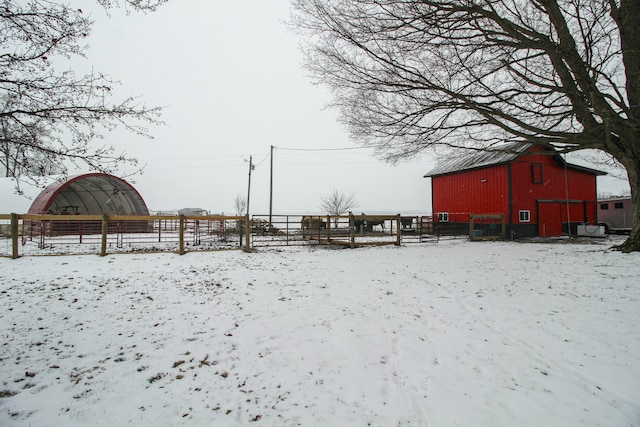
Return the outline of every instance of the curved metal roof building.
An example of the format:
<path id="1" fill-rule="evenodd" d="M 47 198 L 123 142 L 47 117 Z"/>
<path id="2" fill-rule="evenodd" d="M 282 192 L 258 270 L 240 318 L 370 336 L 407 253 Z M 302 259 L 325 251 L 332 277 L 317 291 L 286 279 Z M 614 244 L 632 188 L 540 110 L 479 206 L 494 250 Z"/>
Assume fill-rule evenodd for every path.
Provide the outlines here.
<path id="1" fill-rule="evenodd" d="M 132 185 L 122 179 L 112 175 L 101 173 L 91 173 L 74 176 L 51 184 L 44 189 L 36 198 L 29 209 L 28 213 L 33 214 L 84 214 L 91 215 L 104 213 L 114 215 L 149 215 L 149 211 L 142 197 Z"/>

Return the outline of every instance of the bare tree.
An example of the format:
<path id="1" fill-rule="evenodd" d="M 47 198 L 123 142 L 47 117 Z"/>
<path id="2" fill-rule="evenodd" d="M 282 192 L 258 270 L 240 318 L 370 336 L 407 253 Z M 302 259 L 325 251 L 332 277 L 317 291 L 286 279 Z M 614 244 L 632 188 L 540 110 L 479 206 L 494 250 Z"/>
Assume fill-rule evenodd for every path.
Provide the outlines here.
<path id="1" fill-rule="evenodd" d="M 621 249 L 625 251 L 640 250 L 640 25 L 640 2 L 631 0 L 294 0 L 293 24 L 308 36 L 306 65 L 316 80 L 332 89 L 336 107 L 355 140 L 362 145 L 375 147 L 387 160 L 394 161 L 438 146 L 490 149 L 504 142 L 525 141 L 552 146 L 561 152 L 599 148 L 625 167 L 632 192 L 634 213 L 632 233 Z"/>
<path id="2" fill-rule="evenodd" d="M 15 178 L 18 186 L 20 179 L 38 180 L 35 176 L 45 174 L 52 170 L 65 174 L 70 163 L 82 164 L 93 170 L 110 172 L 123 163 L 136 163 L 123 154 L 115 153 L 113 148 L 98 143 L 103 131 L 122 126 L 139 135 L 150 136 L 143 124 L 160 124 L 158 107 L 149 107 L 134 97 L 111 101 L 112 87 L 119 83 L 99 72 L 79 77 L 72 70 L 58 71 L 52 64 L 52 58 L 83 56 L 93 22 L 79 9 L 53 1 L 41 0 L 3 0 L 0 4 L 0 164 L 4 170 L 4 175 Z M 153 10 L 168 0 L 96 0 L 106 9 L 123 6 L 128 10 L 147 12 Z"/>
<path id="3" fill-rule="evenodd" d="M 246 198 L 239 194 L 237 194 L 234 200 L 234 205 L 235 213 L 237 216 L 241 216 L 246 214 L 247 203 Z"/>
<path id="4" fill-rule="evenodd" d="M 134 11 L 147 12 L 152 12 L 156 10 L 161 5 L 168 2 L 168 0 L 97 0 L 98 3 L 106 9 L 109 9 L 117 7 L 124 7 L 126 8 L 131 7 Z"/>
<path id="5" fill-rule="evenodd" d="M 330 215 L 335 216 L 339 216 L 344 214 L 356 207 L 357 202 L 354 194 L 347 195 L 334 189 L 327 195 L 321 198 L 321 202 L 320 209 Z M 337 225 L 338 220 L 336 218 L 333 222 Z"/>

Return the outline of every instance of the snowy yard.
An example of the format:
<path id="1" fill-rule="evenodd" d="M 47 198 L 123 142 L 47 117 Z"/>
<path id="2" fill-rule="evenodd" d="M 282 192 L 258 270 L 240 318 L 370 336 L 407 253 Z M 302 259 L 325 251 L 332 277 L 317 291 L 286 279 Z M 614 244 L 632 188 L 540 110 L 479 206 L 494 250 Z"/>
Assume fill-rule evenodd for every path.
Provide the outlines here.
<path id="1" fill-rule="evenodd" d="M 0 259 L 1 344 L 0 349 L 0 426 L 86 426 L 90 425 L 229 426 L 640 426 L 640 254 L 622 254 L 606 250 L 620 238 L 572 243 L 538 243 L 445 241 L 414 246 L 341 249 L 306 247 L 263 249 L 250 254 L 237 251 L 176 255 L 171 253 Z"/>

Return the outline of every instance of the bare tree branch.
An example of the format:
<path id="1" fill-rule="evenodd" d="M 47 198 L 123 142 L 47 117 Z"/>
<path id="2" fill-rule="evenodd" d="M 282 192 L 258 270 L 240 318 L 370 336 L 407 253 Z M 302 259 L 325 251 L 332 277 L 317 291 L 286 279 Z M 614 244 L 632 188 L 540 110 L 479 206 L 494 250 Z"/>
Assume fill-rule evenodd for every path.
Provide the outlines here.
<path id="1" fill-rule="evenodd" d="M 320 209 L 330 215 L 337 216 L 343 215 L 353 209 L 357 205 L 355 194 L 350 194 L 348 195 L 334 189 L 327 195 L 321 198 L 321 202 Z"/>
<path id="2" fill-rule="evenodd" d="M 358 144 L 375 148 L 380 156 L 392 162 L 438 147 L 477 148 L 493 147 L 504 142 L 523 141 L 552 146 L 562 152 L 596 148 L 605 152 L 626 168 L 636 209 L 633 239 L 640 250 L 640 24 L 640 1 L 629 0 L 295 0 L 291 24 L 305 36 L 306 66 L 317 83 L 326 85 L 333 93 L 332 105 L 340 111 L 340 118 Z"/>
<path id="3" fill-rule="evenodd" d="M 0 162 L 5 176 L 20 180 L 38 181 L 38 176 L 51 173 L 66 174 L 71 165 L 81 165 L 86 168 L 110 173 L 123 164 L 136 164 L 135 159 L 128 158 L 125 154 L 116 154 L 113 148 L 99 143 L 104 131 L 122 127 L 138 135 L 151 137 L 146 125 L 160 125 L 160 107 L 149 107 L 135 97 L 118 100 L 112 100 L 112 89 L 119 83 L 101 72 L 78 77 L 72 70 L 56 70 L 52 64 L 52 58 L 59 56 L 64 57 L 83 56 L 93 23 L 83 12 L 68 5 L 46 0 L 1 0 L 0 6 Z M 153 11 L 167 0 L 97 0 L 105 9 L 122 7 L 144 12 Z"/>
<path id="4" fill-rule="evenodd" d="M 246 198 L 239 194 L 237 194 L 234 200 L 234 204 L 235 214 L 238 216 L 245 215 L 247 206 L 247 202 Z"/>

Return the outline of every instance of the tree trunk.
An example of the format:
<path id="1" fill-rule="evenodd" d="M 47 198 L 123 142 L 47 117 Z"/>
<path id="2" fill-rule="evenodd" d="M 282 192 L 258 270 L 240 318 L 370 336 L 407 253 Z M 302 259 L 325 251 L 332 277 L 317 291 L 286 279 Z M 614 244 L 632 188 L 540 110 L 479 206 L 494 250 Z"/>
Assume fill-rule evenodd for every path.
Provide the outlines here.
<path id="1" fill-rule="evenodd" d="M 630 235 L 624 243 L 615 248 L 621 251 L 627 253 L 634 251 L 640 251 L 640 159 L 635 159 L 635 160 L 625 165 L 631 190 L 631 198 L 633 206 L 632 217 L 632 227 Z"/>

